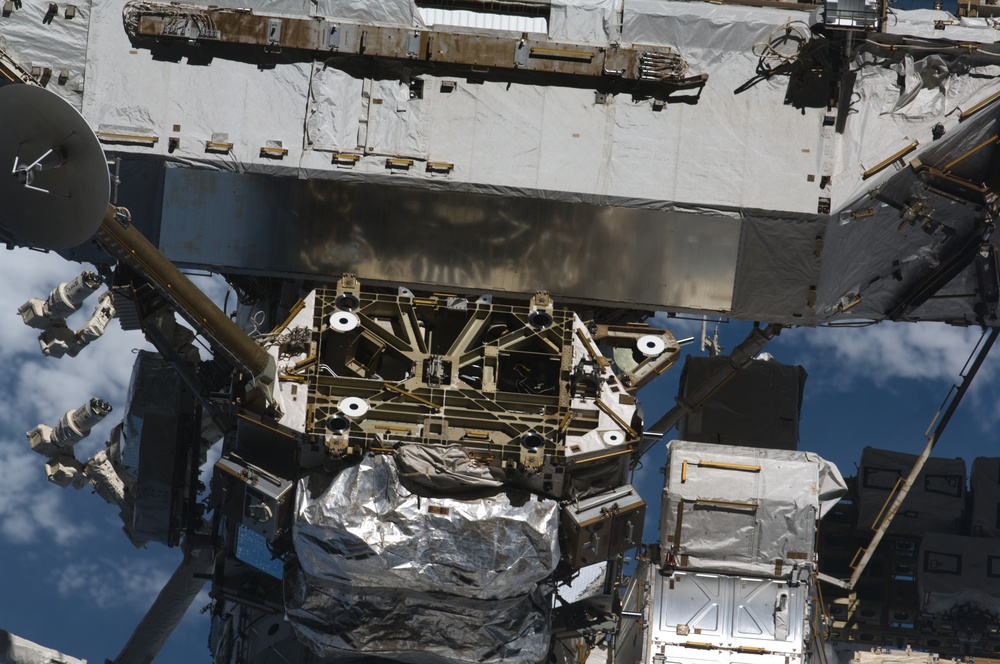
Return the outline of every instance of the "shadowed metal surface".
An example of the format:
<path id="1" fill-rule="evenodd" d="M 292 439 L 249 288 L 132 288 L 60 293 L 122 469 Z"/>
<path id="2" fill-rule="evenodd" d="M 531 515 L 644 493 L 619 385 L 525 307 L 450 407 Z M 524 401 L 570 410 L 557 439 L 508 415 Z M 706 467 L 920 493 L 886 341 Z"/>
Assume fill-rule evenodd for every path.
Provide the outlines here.
<path id="1" fill-rule="evenodd" d="M 612 304 L 728 311 L 731 305 L 742 221 L 684 212 L 613 207 L 548 200 L 322 180 L 311 181 L 184 169 L 166 170 L 160 249 L 177 263 L 240 272 L 339 276 L 346 271 L 365 275 L 369 280 L 483 291 L 529 294 L 544 288 L 557 297 Z"/>

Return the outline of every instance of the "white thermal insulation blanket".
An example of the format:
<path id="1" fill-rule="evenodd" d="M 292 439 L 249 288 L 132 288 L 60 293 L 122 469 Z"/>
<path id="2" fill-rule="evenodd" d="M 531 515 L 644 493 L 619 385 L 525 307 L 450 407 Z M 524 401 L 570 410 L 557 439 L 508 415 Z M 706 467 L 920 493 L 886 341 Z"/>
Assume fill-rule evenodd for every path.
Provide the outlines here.
<path id="1" fill-rule="evenodd" d="M 0 48 L 4 49 L 11 58 L 30 71 L 37 66 L 40 79 L 48 81 L 45 88 L 67 100 L 79 111 L 82 106 L 88 47 L 88 37 L 91 20 L 91 8 L 88 2 L 75 3 L 75 15 L 68 19 L 66 13 L 67 5 L 59 5 L 59 10 L 48 20 L 49 2 L 25 2 L 0 21 Z M 67 77 L 61 82 L 60 75 L 64 73 Z M 117 27 L 122 32 L 120 18 Z"/>
<path id="2" fill-rule="evenodd" d="M 720 216 L 771 210 L 816 213 L 825 141 L 819 134 L 824 109 L 786 106 L 787 79 L 763 80 L 735 97 L 733 91 L 755 77 L 758 60 L 752 49 L 790 19 L 807 18 L 806 12 L 695 3 L 610 0 L 554 0 L 547 27 L 551 39 L 602 46 L 619 42 L 668 45 L 688 61 L 688 76 L 709 75 L 705 90 L 679 91 L 664 107 L 648 98 L 615 93 L 598 103 L 593 89 L 489 80 L 472 84 L 463 77 L 422 75 L 422 93 L 411 96 L 406 62 L 388 66 L 375 76 L 343 60 L 288 62 L 265 68 L 220 55 L 204 63 L 188 56 L 176 62 L 153 58 L 147 49 L 133 47 L 122 27 L 122 0 L 79 5 L 76 17 L 45 25 L 27 4 L 2 23 L 0 34 L 19 62 L 52 68 L 50 88 L 72 99 L 96 132 L 146 137 L 144 144 L 107 144 L 110 151 L 154 156 L 176 165 L 283 176 L 385 181 L 387 156 L 454 164 L 446 175 L 418 166 L 391 174 L 394 182 L 432 188 L 446 187 L 630 207 L 698 207 Z M 352 0 L 223 0 L 215 4 L 280 16 L 321 16 L 366 24 L 418 25 L 422 22 L 412 0 L 373 3 Z M 360 160 L 347 167 L 330 162 L 332 151 L 358 153 Z M 263 146 L 287 149 L 281 160 L 262 155 Z M 209 142 L 233 145 L 227 151 L 205 151 Z M 53 82 L 63 68 L 70 72 L 65 86 Z M 764 176 L 783 187 L 760 186 Z"/>
<path id="3" fill-rule="evenodd" d="M 846 491 L 846 485 L 836 466 L 812 453 L 677 441 L 669 445 L 661 517 L 662 564 L 696 571 L 787 577 L 795 567 L 812 564 L 817 520 L 836 503 Z"/>
<path id="4" fill-rule="evenodd" d="M 316 16 L 320 16 L 364 23 L 423 27 L 423 23 L 415 3 L 411 0 L 380 0 L 376 2 L 369 0 L 314 0 L 315 7 L 310 13 Z"/>
<path id="5" fill-rule="evenodd" d="M 549 38 L 555 41 L 595 45 L 603 45 L 619 41 L 621 35 L 618 18 L 621 14 L 623 0 L 552 0 L 549 15 Z"/>
<path id="6" fill-rule="evenodd" d="M 958 534 L 965 503 L 966 484 L 965 463 L 961 458 L 949 459 L 931 457 L 926 463 L 893 521 L 888 532 L 892 534 L 920 535 L 926 532 Z M 863 531 L 873 527 L 898 481 L 905 479 L 918 457 L 914 455 L 866 447 L 863 451 L 858 476 L 858 529 Z"/>
<path id="7" fill-rule="evenodd" d="M 86 660 L 74 658 L 19 637 L 4 630 L 0 629 L 0 664 L 86 664 Z"/>
<path id="8" fill-rule="evenodd" d="M 947 59 L 939 55 L 932 55 L 918 59 L 907 53 L 899 62 L 888 67 L 868 53 L 861 53 L 852 65 L 858 72 L 852 95 L 852 112 L 847 118 L 845 131 L 836 137 L 838 159 L 833 177 L 832 204 L 834 211 L 851 206 L 853 201 L 864 197 L 872 187 L 890 178 L 899 169 L 892 167 L 866 179 L 861 178 L 863 172 L 916 142 L 915 150 L 905 158 L 907 162 L 935 149 L 931 128 L 940 123 L 947 132 L 959 130 L 959 114 L 1000 89 L 1000 65 L 969 67 L 957 59 Z"/>
<path id="9" fill-rule="evenodd" d="M 946 11 L 927 9 L 917 9 L 906 11 L 893 11 L 886 23 L 886 33 L 939 40 L 944 39 L 967 42 L 994 43 L 1000 40 L 1000 35 L 994 26 L 1000 25 L 996 19 L 987 17 L 957 17 Z M 936 24 L 943 28 L 938 29 Z"/>

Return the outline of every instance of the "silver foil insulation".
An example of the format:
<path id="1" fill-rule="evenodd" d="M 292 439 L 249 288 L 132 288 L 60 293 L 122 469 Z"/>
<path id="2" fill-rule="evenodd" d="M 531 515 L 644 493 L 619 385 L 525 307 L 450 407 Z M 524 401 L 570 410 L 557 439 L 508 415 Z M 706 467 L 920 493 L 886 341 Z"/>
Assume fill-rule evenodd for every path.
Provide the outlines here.
<path id="1" fill-rule="evenodd" d="M 523 498 L 496 491 L 462 499 L 421 496 L 406 486 L 392 457 L 378 455 L 340 472 L 326 490 L 312 495 L 306 479 L 299 486 L 293 539 L 300 566 L 289 571 L 286 578 L 286 615 L 300 637 L 322 656 L 352 652 L 387 656 L 421 652 L 441 661 L 526 664 L 544 659 L 549 647 L 549 597 L 539 583 L 551 574 L 559 559 L 558 537 L 559 503 L 524 493 Z"/>

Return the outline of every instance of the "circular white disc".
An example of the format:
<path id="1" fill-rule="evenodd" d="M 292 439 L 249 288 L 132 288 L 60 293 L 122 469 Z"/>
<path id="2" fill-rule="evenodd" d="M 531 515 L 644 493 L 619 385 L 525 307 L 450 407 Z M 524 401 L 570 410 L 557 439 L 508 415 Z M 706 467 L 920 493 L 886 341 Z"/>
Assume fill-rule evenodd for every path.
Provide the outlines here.
<path id="1" fill-rule="evenodd" d="M 602 434 L 602 438 L 607 445 L 618 445 L 625 442 L 625 436 L 623 432 L 618 430 L 609 430 L 611 431 L 606 431 Z"/>
<path id="2" fill-rule="evenodd" d="M 356 328 L 359 324 L 359 319 L 355 314 L 345 311 L 336 311 L 330 317 L 330 324 L 331 328 L 338 332 L 347 332 Z"/>
<path id="3" fill-rule="evenodd" d="M 649 335 L 644 335 L 637 340 L 637 349 L 644 355 L 650 357 L 654 357 L 663 353 L 666 349 L 666 345 L 661 336 Z"/>
<path id="4" fill-rule="evenodd" d="M 349 417 L 355 419 L 362 417 L 369 411 L 369 405 L 365 400 L 358 397 L 345 397 L 340 401 L 339 406 L 340 412 Z"/>
<path id="5" fill-rule="evenodd" d="M 14 241 L 45 249 L 64 249 L 82 244 L 95 234 L 107 213 L 110 195 L 110 178 L 104 153 L 96 136 L 85 119 L 67 102 L 57 95 L 41 87 L 30 85 L 8 85 L 0 88 L 0 202 L 0 227 L 14 236 Z M 30 166 L 50 150 L 54 152 L 49 156 L 56 163 L 34 172 L 30 185 L 26 186 L 14 171 L 15 163 L 20 167 Z"/>

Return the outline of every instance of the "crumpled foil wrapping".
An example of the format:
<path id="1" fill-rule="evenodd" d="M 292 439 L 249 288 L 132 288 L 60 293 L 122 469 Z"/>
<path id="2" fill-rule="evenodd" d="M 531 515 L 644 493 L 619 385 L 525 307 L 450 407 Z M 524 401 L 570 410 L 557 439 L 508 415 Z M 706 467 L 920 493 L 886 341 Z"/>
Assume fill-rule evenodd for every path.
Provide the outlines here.
<path id="1" fill-rule="evenodd" d="M 478 599 L 493 599 L 524 595 L 533 585 L 549 576 L 559 561 L 558 533 L 559 513 L 557 501 L 530 496 L 522 503 L 515 504 L 503 491 L 486 497 L 465 500 L 414 495 L 401 483 L 395 460 L 379 454 L 341 472 L 323 494 L 311 498 L 306 479 L 298 488 L 293 542 L 302 568 L 310 576 L 358 589 L 399 588 L 427 592 L 441 592 Z"/>
<path id="2" fill-rule="evenodd" d="M 392 656 L 402 653 L 423 653 L 441 661 L 499 664 L 529 664 L 545 658 L 550 640 L 549 614 L 551 602 L 538 583 L 550 575 L 558 561 L 558 502 L 533 496 L 514 502 L 505 492 L 463 500 L 415 495 L 402 484 L 395 460 L 390 457 L 376 455 L 340 472 L 325 492 L 311 497 L 307 479 L 299 486 L 293 535 L 298 564 L 285 571 L 286 614 L 297 635 L 323 656 L 348 652 Z"/>
<path id="3" fill-rule="evenodd" d="M 395 458 L 400 471 L 415 482 L 438 492 L 451 493 L 488 488 L 500 488 L 504 483 L 503 473 L 499 468 L 488 466 L 472 459 L 466 450 L 457 445 L 442 446 L 410 443 L 399 446 L 395 452 Z"/>
<path id="4" fill-rule="evenodd" d="M 420 653 L 423 661 L 448 663 L 509 664 L 534 664 L 546 658 L 550 645 L 549 608 L 552 600 L 536 585 L 529 595 L 497 600 L 479 600 L 434 593 L 423 593 L 401 590 L 353 591 L 308 577 L 301 569 L 290 567 L 285 578 L 285 614 L 300 639 L 304 641 L 318 654 L 325 657 L 354 653 L 393 658 Z"/>

